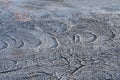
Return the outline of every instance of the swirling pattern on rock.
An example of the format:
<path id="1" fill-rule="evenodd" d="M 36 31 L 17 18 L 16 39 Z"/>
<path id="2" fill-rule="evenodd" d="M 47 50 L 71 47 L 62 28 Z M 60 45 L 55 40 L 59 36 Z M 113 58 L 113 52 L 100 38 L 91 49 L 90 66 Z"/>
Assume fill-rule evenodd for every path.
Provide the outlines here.
<path id="1" fill-rule="evenodd" d="M 35 0 L 0 0 L 0 40 L 0 80 L 120 80 L 120 14 L 107 14 L 114 11 L 117 12 L 120 10 L 119 6 L 112 7 L 112 2 L 115 6 L 115 1 L 120 2 L 119 0 L 74 0 Z M 98 9 L 102 9 L 103 13 L 94 13 L 94 12 L 86 14 L 84 13 L 94 11 L 93 9 L 97 10 L 99 5 L 103 5 Z M 9 4 L 10 1 L 14 2 Z M 109 4 L 110 8 L 106 5 Z M 103 12 L 109 12 L 106 14 Z M 94 6 L 93 4 L 94 1 Z"/>
<path id="2" fill-rule="evenodd" d="M 41 44 L 41 40 L 37 38 L 31 33 L 21 28 L 14 28 L 16 29 L 12 28 L 14 29 L 10 28 L 8 30 L 4 30 L 7 28 L 2 29 L 1 27 L 1 32 L 0 33 L 1 33 L 0 37 L 2 38 L 0 38 L 2 41 L 6 41 L 3 43 L 5 46 L 2 46 L 5 48 L 7 44 L 11 49 L 12 47 L 16 48 L 17 46 L 17 48 L 24 47 L 26 45 L 30 47 L 36 47 L 40 45 Z"/>

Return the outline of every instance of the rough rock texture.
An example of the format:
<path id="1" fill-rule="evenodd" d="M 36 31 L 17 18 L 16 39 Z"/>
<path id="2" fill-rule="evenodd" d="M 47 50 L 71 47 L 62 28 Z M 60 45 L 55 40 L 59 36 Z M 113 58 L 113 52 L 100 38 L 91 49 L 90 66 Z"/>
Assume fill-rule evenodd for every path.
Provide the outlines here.
<path id="1" fill-rule="evenodd" d="M 88 0 L 85 1 L 81 0 L 75 0 L 73 3 L 69 0 L 25 0 L 27 1 L 21 0 L 0 0 L 0 80 L 120 80 L 120 20 L 119 7 L 113 7 L 114 4 L 120 3 L 119 0 L 113 0 L 115 1 L 110 0 L 100 1 L 101 2 L 98 6 L 94 3 L 100 2 L 97 0 L 90 1 Z M 95 6 L 100 8 L 100 10 L 96 10 Z M 114 3 L 113 4 L 106 5 L 108 3 Z M 92 8 L 87 8 L 92 5 Z M 107 7 L 111 5 L 112 7 Z"/>

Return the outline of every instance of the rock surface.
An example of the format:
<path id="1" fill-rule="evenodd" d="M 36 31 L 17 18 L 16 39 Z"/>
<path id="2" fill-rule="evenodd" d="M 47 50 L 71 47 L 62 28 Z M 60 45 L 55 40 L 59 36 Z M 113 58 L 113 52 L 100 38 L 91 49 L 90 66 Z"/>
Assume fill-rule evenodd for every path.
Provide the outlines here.
<path id="1" fill-rule="evenodd" d="M 73 0 L 75 1 L 69 0 L 0 0 L 0 80 L 120 80 L 120 15 L 119 11 L 120 11 L 119 5 L 120 1 L 118 0 L 78 0 Z"/>

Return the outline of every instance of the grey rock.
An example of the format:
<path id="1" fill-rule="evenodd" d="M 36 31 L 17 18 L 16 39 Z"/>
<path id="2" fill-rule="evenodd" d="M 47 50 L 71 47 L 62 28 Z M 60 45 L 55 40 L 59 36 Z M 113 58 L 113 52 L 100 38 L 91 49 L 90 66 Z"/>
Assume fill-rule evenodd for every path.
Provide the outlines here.
<path id="1" fill-rule="evenodd" d="M 120 0 L 104 0 L 106 1 L 95 0 L 91 1 L 87 0 L 41 0 L 6 0 L 8 1 L 1 0 L 0 3 L 0 80 L 120 80 L 120 22 L 119 4 Z"/>

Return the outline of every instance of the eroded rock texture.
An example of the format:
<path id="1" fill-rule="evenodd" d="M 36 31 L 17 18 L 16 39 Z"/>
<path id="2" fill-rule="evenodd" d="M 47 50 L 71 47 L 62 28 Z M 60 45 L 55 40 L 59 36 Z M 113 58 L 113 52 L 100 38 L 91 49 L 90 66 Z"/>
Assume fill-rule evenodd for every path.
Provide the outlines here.
<path id="1" fill-rule="evenodd" d="M 0 6 L 0 80 L 120 80 L 120 22 L 120 14 L 118 13 L 115 14 L 111 13 L 90 12 L 86 13 L 80 11 L 76 11 L 74 5 L 69 4 L 64 2 L 64 0 L 42 0 L 38 1 L 38 0 L 33 1 L 31 0 L 23 4 L 19 4 L 20 11 L 18 9 L 15 5 L 18 4 L 16 0 L 11 0 L 8 6 L 8 2 L 1 1 Z M 102 9 L 110 10 L 113 8 L 108 8 L 102 7 Z M 14 4 L 13 8 L 11 8 L 10 4 Z"/>

